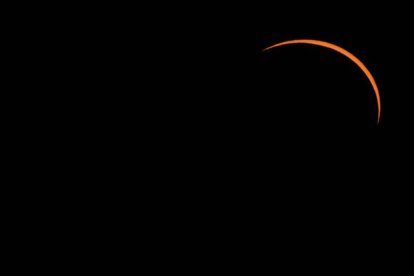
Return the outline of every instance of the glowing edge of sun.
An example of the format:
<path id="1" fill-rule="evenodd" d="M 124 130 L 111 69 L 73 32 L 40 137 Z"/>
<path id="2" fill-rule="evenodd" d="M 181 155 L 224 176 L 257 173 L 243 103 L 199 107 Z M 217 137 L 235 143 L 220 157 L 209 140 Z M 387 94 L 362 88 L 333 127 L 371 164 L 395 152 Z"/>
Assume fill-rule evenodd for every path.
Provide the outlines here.
<path id="1" fill-rule="evenodd" d="M 344 49 L 334 44 L 329 43 L 324 41 L 304 39 L 298 40 L 292 40 L 279 43 L 266 48 L 262 51 L 267 51 L 274 48 L 281 46 L 292 44 L 308 44 L 315 45 L 327 48 L 335 51 L 347 57 L 355 63 L 365 74 L 369 80 L 374 90 L 376 96 L 378 108 L 377 123 L 378 125 L 380 121 L 381 105 L 379 90 L 376 83 L 374 78 L 370 72 L 364 64 L 355 56 L 351 53 Z"/>

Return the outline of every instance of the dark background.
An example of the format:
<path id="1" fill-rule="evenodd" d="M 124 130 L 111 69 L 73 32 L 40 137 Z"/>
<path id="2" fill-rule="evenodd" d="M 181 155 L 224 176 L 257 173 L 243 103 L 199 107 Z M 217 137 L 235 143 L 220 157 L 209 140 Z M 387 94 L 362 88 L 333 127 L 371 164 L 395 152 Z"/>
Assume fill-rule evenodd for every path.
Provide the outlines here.
<path id="1" fill-rule="evenodd" d="M 92 216 L 81 210 L 88 218 L 102 212 L 105 205 L 120 220 L 129 221 L 144 214 L 153 220 L 148 229 L 156 228 L 157 240 L 169 239 L 181 242 L 179 236 L 194 237 L 195 245 L 216 233 L 218 244 L 215 250 L 223 248 L 222 239 L 245 245 L 236 236 L 252 229 L 255 234 L 247 233 L 261 244 L 269 244 L 269 235 L 283 241 L 290 233 L 294 240 L 319 240 L 318 236 L 333 235 L 332 240 L 348 242 L 350 232 L 376 250 L 386 236 L 388 245 L 402 242 L 401 232 L 405 230 L 412 204 L 411 193 L 412 101 L 410 67 L 413 57 L 407 37 L 410 32 L 408 10 L 401 6 L 371 7 L 367 9 L 349 2 L 340 7 L 312 3 L 236 5 L 230 6 L 192 4 L 178 7 L 176 3 L 159 5 L 153 17 L 145 9 L 125 7 L 115 10 L 110 5 L 102 13 L 96 6 L 82 13 L 83 20 L 70 14 L 63 27 L 54 25 L 54 20 L 46 21 L 45 26 L 55 26 L 52 34 L 46 32 L 47 41 L 38 35 L 44 28 L 35 29 L 35 40 L 28 39 L 28 46 L 39 40 L 45 55 L 34 53 L 33 72 L 42 64 L 46 69 L 37 80 L 49 88 L 44 102 L 55 111 L 46 113 L 41 121 L 49 132 L 44 132 L 35 125 L 44 143 L 52 146 L 53 155 L 47 159 L 54 167 L 45 166 L 45 170 L 75 183 L 61 193 L 80 195 L 93 210 Z M 363 61 L 377 80 L 382 100 L 381 123 L 376 125 L 376 106 L 374 92 L 361 70 L 346 58 L 330 50 L 308 45 L 288 46 L 263 54 L 263 48 L 282 41 L 301 38 L 325 40 L 345 48 Z M 360 244 L 356 239 L 349 245 L 354 253 Z M 50 54 L 51 63 L 46 64 L 42 58 Z M 313 229 L 316 234 L 303 235 Z M 321 231 L 325 224 L 332 226 Z M 64 158 L 64 164 L 55 161 Z"/>
<path id="2" fill-rule="evenodd" d="M 411 155 L 412 139 L 412 123 L 410 82 L 411 46 L 406 38 L 410 24 L 408 14 L 403 7 L 378 5 L 367 8 L 351 3 L 341 7 L 312 4 L 240 4 L 232 6 L 195 4 L 181 7 L 175 3 L 150 10 L 122 7 L 116 10 L 109 6 L 103 11 L 93 7 L 55 29 L 53 34 L 61 34 L 61 41 L 47 34 L 53 41 L 45 50 L 53 51 L 53 63 L 67 65 L 64 71 L 49 68 L 55 75 L 53 88 L 63 85 L 66 90 L 59 105 L 52 106 L 59 109 L 66 104 L 66 124 L 59 121 L 55 124 L 65 129 L 62 136 L 75 141 L 67 146 L 93 158 L 120 160 L 118 166 L 125 170 L 136 167 L 129 159 L 145 155 L 144 165 L 155 169 L 154 175 L 194 181 L 227 179 L 230 183 L 278 183 L 288 179 L 305 185 L 309 182 L 352 183 L 355 187 L 347 192 L 369 191 L 383 179 L 395 184 L 409 174 L 409 162 L 404 161 Z M 365 63 L 378 83 L 382 102 L 381 122 L 376 126 L 377 110 L 374 93 L 366 77 L 356 65 L 340 54 L 323 48 L 307 45 L 293 45 L 262 53 L 264 48 L 282 41 L 301 38 L 323 40 L 339 45 L 352 53 Z M 385 193 L 390 189 L 397 193 L 406 186 L 397 187 L 386 185 L 379 190 Z M 252 191 L 262 194 L 263 190 L 270 192 L 276 186 L 264 184 L 263 188 Z M 364 186 L 357 186 L 365 175 Z M 73 127 L 80 131 L 69 131 Z M 305 175 L 306 181 L 299 180 Z"/>
<path id="3" fill-rule="evenodd" d="M 74 140 L 83 142 L 84 137 L 92 137 L 88 142 L 99 156 L 112 156 L 101 148 L 107 138 L 115 154 L 125 152 L 127 160 L 141 150 L 150 152 L 148 164 L 159 164 L 169 167 L 172 174 L 177 173 L 211 177 L 222 172 L 236 178 L 245 179 L 245 173 L 250 173 L 250 180 L 271 175 L 282 180 L 286 171 L 302 172 L 318 166 L 313 179 L 331 172 L 339 178 L 331 181 L 339 181 L 347 175 L 354 183 L 360 173 L 379 179 L 404 175 L 412 147 L 412 122 L 410 82 L 411 46 L 407 39 L 410 23 L 408 11 L 401 5 L 366 7 L 350 2 L 343 6 L 329 6 L 316 3 L 255 4 L 219 5 L 186 4 L 181 7 L 175 3 L 153 9 L 120 7 L 117 11 L 110 6 L 104 12 L 95 7 L 83 13 L 83 21 L 77 24 L 79 16 L 69 21 L 64 28 L 59 27 L 55 32 L 63 35 L 61 40 L 49 45 L 49 50 L 56 44 L 67 47 L 55 55 L 57 63 L 61 63 L 60 56 L 67 59 L 67 73 L 55 70 L 65 80 L 69 90 L 64 96 L 73 102 L 67 120 L 78 119 L 79 123 L 69 123 L 74 127 L 95 135 L 75 135 Z M 362 60 L 376 79 L 381 95 L 382 110 L 380 125 L 376 124 L 377 107 L 374 92 L 368 80 L 358 67 L 345 57 L 331 50 L 309 45 L 293 45 L 262 53 L 264 48 L 282 41 L 301 38 L 323 40 L 341 46 Z M 62 82 L 60 78 L 55 78 L 58 87 Z M 401 172 L 395 174 L 395 165 Z"/>
<path id="4" fill-rule="evenodd" d="M 262 244 L 277 249 L 282 239 L 296 252 L 292 242 L 315 241 L 309 248 L 320 248 L 320 240 L 325 240 L 334 248 L 347 248 L 365 257 L 361 245 L 385 256 L 404 250 L 383 248 L 406 243 L 402 234 L 409 231 L 408 225 L 412 203 L 411 190 L 412 105 L 411 80 L 412 48 L 407 39 L 411 31 L 408 10 L 401 6 L 378 6 L 367 9 L 348 2 L 343 7 L 312 4 L 293 3 L 289 5 L 239 4 L 232 6 L 187 4 L 181 8 L 175 3 L 158 5 L 153 16 L 144 8 L 124 7 L 116 9 L 109 4 L 101 4 L 88 8 L 43 9 L 55 18 L 44 17 L 35 12 L 33 22 L 44 21 L 42 26 L 24 22 L 23 26 L 31 35 L 14 32 L 24 39 L 18 51 L 24 62 L 15 64 L 31 75 L 15 82 L 27 84 L 25 100 L 35 110 L 23 118 L 32 125 L 31 129 L 15 124 L 25 131 L 20 145 L 36 152 L 15 156 L 33 168 L 33 173 L 23 169 L 16 174 L 51 181 L 54 185 L 33 185 L 32 189 L 57 203 L 44 203 L 47 209 L 57 212 L 52 216 L 67 219 L 55 206 L 63 203 L 70 214 L 78 208 L 74 221 L 85 218 L 77 232 L 89 240 L 84 230 L 87 223 L 99 225 L 99 231 L 89 234 L 94 237 L 110 224 L 124 233 L 124 222 L 137 223 L 139 228 L 133 235 L 146 228 L 163 247 L 168 246 L 167 256 L 176 256 L 175 248 L 184 249 L 183 240 L 187 240 L 195 247 L 186 251 L 192 253 L 209 247 L 199 245 L 204 241 L 216 252 L 229 255 L 226 246 L 248 256 L 262 250 L 245 250 Z M 376 126 L 376 107 L 374 94 L 366 78 L 354 64 L 335 52 L 307 45 L 284 47 L 265 54 L 262 49 L 278 42 L 300 38 L 324 40 L 344 47 L 363 61 L 376 78 L 381 93 L 383 110 L 380 125 Z M 28 193 L 37 203 L 41 198 Z M 179 242 L 169 247 L 168 241 Z M 254 242 L 246 244 L 246 237 Z"/>

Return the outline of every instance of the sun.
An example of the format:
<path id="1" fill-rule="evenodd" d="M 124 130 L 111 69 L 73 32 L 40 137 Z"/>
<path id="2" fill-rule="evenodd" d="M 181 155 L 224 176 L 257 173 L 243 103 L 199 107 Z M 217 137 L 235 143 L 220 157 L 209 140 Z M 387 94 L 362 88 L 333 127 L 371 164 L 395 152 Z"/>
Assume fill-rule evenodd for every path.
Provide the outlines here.
<path id="1" fill-rule="evenodd" d="M 323 41 L 318 40 L 304 39 L 299 39 L 297 40 L 292 40 L 281 42 L 266 48 L 262 51 L 266 51 L 282 46 L 294 44 L 307 44 L 319 46 L 333 50 L 345 56 L 354 62 L 364 73 L 370 82 L 376 95 L 378 113 L 377 114 L 377 125 L 380 121 L 381 109 L 381 103 L 379 90 L 375 80 L 373 76 L 366 66 L 354 55 L 348 51 L 334 44 Z"/>

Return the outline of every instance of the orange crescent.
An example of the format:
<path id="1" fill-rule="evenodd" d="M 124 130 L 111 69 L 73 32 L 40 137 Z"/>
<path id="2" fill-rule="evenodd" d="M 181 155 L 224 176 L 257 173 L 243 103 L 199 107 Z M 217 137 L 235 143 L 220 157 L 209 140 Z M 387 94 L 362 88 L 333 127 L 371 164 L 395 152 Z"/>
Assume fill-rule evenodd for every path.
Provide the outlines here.
<path id="1" fill-rule="evenodd" d="M 315 45 L 327 48 L 335 51 L 345 56 L 351 60 L 364 72 L 366 76 L 369 80 L 374 90 L 376 96 L 378 109 L 377 124 L 379 124 L 380 118 L 381 108 L 381 104 L 379 90 L 376 83 L 374 78 L 370 72 L 364 64 L 355 56 L 351 53 L 344 49 L 338 46 L 331 43 L 326 42 L 317 40 L 303 39 L 297 40 L 292 40 L 279 43 L 276 44 L 264 49 L 263 51 L 267 51 L 274 48 L 281 46 L 292 44 L 308 44 Z"/>

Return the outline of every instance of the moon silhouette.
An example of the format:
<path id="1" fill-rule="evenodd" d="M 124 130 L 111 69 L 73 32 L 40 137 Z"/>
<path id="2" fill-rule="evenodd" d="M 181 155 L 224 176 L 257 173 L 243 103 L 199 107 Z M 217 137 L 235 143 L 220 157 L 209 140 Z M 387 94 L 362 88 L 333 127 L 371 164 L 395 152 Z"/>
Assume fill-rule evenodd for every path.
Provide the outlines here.
<path id="1" fill-rule="evenodd" d="M 291 40 L 279 43 L 266 48 L 262 51 L 267 51 L 281 46 L 293 44 L 306 44 L 315 45 L 330 49 L 340 53 L 345 56 L 351 60 L 364 72 L 366 76 L 369 80 L 372 86 L 376 96 L 377 102 L 378 111 L 377 120 L 377 124 L 379 124 L 380 120 L 381 108 L 381 104 L 379 90 L 376 83 L 374 78 L 370 72 L 364 64 L 355 56 L 351 53 L 344 49 L 334 44 L 323 41 L 306 39 L 300 39 L 296 40 Z"/>

